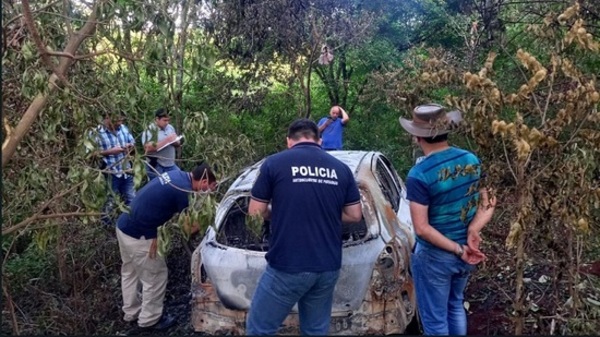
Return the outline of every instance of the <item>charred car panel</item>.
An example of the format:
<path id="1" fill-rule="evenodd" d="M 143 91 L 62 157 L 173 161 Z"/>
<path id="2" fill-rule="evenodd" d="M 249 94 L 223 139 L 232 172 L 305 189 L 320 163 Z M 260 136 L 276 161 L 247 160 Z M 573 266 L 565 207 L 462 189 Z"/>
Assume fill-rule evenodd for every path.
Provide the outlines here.
<path id="1" fill-rule="evenodd" d="M 387 159 L 379 152 L 347 151 L 335 151 L 330 153 L 348 165 L 354 174 L 359 186 L 363 211 L 363 221 L 344 225 L 342 268 L 334 293 L 330 334 L 342 335 L 367 334 L 386 334 L 403 333 L 415 313 L 416 302 L 412 279 L 409 274 L 409 264 L 410 252 L 414 244 L 414 236 L 403 184 Z M 260 234 L 251 231 L 246 227 L 245 219 L 252 186 L 263 159 L 244 171 L 231 186 L 220 205 L 215 220 L 215 228 L 209 228 L 203 240 L 193 254 L 192 263 L 192 325 L 196 331 L 214 334 L 228 334 L 243 335 L 245 331 L 245 319 L 259 278 L 266 267 L 265 253 L 268 249 L 269 222 L 265 222 Z M 279 330 L 279 334 L 300 334 L 296 305 Z"/>

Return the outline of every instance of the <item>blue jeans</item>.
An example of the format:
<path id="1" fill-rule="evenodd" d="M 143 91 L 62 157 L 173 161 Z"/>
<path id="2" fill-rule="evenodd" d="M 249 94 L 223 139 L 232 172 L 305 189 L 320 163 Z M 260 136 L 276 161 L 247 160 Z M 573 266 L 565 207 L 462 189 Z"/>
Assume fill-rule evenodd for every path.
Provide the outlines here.
<path id="1" fill-rule="evenodd" d="M 301 335 L 327 335 L 329 330 L 334 289 L 339 275 L 339 270 L 316 273 L 312 272 L 286 273 L 267 266 L 260 280 L 252 300 L 246 324 L 246 335 L 275 335 L 280 326 L 296 303 L 298 304 Z"/>
<path id="2" fill-rule="evenodd" d="M 113 224 L 113 218 L 111 213 L 113 212 L 115 205 L 114 197 L 117 195 L 121 198 L 125 205 L 129 205 L 135 196 L 133 176 L 131 175 L 117 177 L 111 174 L 105 174 L 105 178 L 107 185 L 107 199 L 103 208 L 103 214 L 101 219 L 105 226 L 109 226 Z"/>
<path id="3" fill-rule="evenodd" d="M 423 326 L 425 335 L 466 335 L 467 329 L 466 313 L 463 304 L 464 293 L 470 272 L 476 267 L 464 262 L 452 253 L 436 248 L 417 244 L 415 251 L 411 257 L 411 264 L 413 279 L 415 286 L 418 309 Z"/>
<path id="4" fill-rule="evenodd" d="M 157 163 L 154 169 L 147 163 L 146 162 L 147 167 L 146 168 L 148 180 L 149 181 L 165 172 L 171 171 L 174 170 L 180 170 L 180 169 L 176 164 L 172 166 L 168 167 L 163 166 Z M 156 172 L 155 174 L 155 170 L 159 173 L 157 174 Z"/>

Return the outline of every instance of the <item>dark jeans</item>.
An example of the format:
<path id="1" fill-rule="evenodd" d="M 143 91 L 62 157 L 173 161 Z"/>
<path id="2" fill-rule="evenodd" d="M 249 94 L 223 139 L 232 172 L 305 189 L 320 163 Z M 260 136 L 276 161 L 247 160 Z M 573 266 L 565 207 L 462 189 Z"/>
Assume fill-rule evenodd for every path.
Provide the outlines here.
<path id="1" fill-rule="evenodd" d="M 425 246 L 417 243 L 415 250 L 411 257 L 411 265 L 417 300 L 417 306 L 422 322 L 425 335 L 466 335 L 467 329 L 467 321 L 465 309 L 463 305 L 464 293 L 470 272 L 476 267 L 466 263 L 452 253 L 433 247 Z"/>
<path id="2" fill-rule="evenodd" d="M 339 276 L 339 270 L 316 273 L 312 272 L 288 273 L 276 270 L 268 265 L 261 278 L 252 299 L 251 305 L 246 324 L 246 335 L 275 335 L 278 329 L 296 303 L 298 304 L 298 308 L 300 324 L 300 331 L 302 335 L 327 335 L 329 330 L 334 289 Z"/>
<path id="3" fill-rule="evenodd" d="M 119 196 L 124 204 L 128 206 L 131 202 L 135 195 L 133 177 L 132 175 L 117 177 L 112 174 L 104 174 L 107 185 L 107 199 L 103 208 L 103 214 L 101 219 L 104 225 L 109 226 L 115 224 L 116 216 L 113 216 L 113 212 L 115 207 L 115 196 Z"/>

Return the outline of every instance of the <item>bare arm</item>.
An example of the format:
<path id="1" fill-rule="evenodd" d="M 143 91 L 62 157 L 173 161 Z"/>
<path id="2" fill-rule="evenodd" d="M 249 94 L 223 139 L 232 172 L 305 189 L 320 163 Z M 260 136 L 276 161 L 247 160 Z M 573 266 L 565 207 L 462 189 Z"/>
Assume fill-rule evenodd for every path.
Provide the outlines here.
<path id="1" fill-rule="evenodd" d="M 479 250 L 479 246 L 481 241 L 480 232 L 483 228 L 491 219 L 493 215 L 497 201 L 495 195 L 493 195 L 490 197 L 487 189 L 484 188 L 479 191 L 481 200 L 476 213 L 473 219 L 469 224 L 468 231 L 468 244 L 471 249 L 475 250 Z"/>
<path id="2" fill-rule="evenodd" d="M 131 152 L 135 151 L 135 148 L 133 144 L 129 143 L 128 143 L 124 146 L 115 146 L 106 150 L 98 151 L 97 153 L 101 156 L 118 155 L 116 154 Z"/>
<path id="3" fill-rule="evenodd" d="M 333 121 L 333 119 L 329 118 L 320 126 L 319 127 L 319 133 L 322 133 L 324 129 L 325 130 Z"/>
<path id="4" fill-rule="evenodd" d="M 457 243 L 449 239 L 429 224 L 428 219 L 428 206 L 410 201 L 410 211 L 413 224 L 416 234 L 421 238 L 435 246 L 447 251 L 454 253 L 458 251 Z"/>
<path id="5" fill-rule="evenodd" d="M 351 223 L 360 221 L 362 218 L 362 209 L 360 201 L 359 203 L 353 205 L 345 206 L 342 210 L 342 222 L 347 223 Z"/>
<path id="6" fill-rule="evenodd" d="M 124 153 L 127 149 L 126 147 L 116 146 L 109 149 L 102 151 L 97 152 L 102 156 L 104 156 L 115 155 L 120 153 Z"/>
<path id="7" fill-rule="evenodd" d="M 149 141 L 144 144 L 144 149 L 146 153 L 149 153 L 156 152 L 158 148 L 159 148 L 172 141 L 177 138 L 177 134 L 171 134 L 160 141 L 156 142 Z M 175 142 L 178 144 L 177 147 L 179 144 L 179 142 Z"/>
<path id="8" fill-rule="evenodd" d="M 253 215 L 258 214 L 263 217 L 262 218 L 266 220 L 270 220 L 271 214 L 271 212 L 268 206 L 268 203 L 258 201 L 254 199 L 251 199 L 250 201 L 248 210 L 248 214 L 252 216 Z"/>
<path id="9" fill-rule="evenodd" d="M 342 115 L 341 118 L 342 118 L 341 123 L 345 125 L 346 124 L 347 124 L 350 119 L 349 116 L 346 111 L 342 108 L 338 106 L 339 110 L 340 110 Z"/>
<path id="10" fill-rule="evenodd" d="M 471 251 L 468 246 L 463 246 L 449 239 L 429 224 L 428 217 L 428 206 L 410 201 L 410 211 L 413 224 L 416 234 L 422 239 L 439 248 L 458 255 L 462 249 L 464 254 L 460 255 L 462 260 L 470 264 L 476 264 L 485 259 L 485 255 L 478 251 Z"/>

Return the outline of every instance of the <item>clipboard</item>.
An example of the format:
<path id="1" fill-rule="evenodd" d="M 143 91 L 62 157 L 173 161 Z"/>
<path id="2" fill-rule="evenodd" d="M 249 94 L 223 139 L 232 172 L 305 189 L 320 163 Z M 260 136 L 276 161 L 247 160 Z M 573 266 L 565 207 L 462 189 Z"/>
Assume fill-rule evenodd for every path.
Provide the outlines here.
<path id="1" fill-rule="evenodd" d="M 158 152 L 162 150 L 168 146 L 172 145 L 174 143 L 179 141 L 184 138 L 184 135 L 179 135 L 176 139 L 162 146 L 155 151 Z"/>

